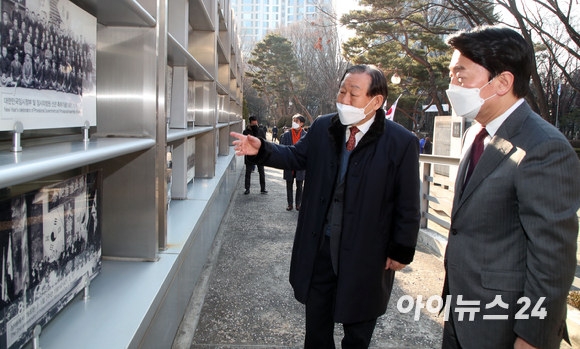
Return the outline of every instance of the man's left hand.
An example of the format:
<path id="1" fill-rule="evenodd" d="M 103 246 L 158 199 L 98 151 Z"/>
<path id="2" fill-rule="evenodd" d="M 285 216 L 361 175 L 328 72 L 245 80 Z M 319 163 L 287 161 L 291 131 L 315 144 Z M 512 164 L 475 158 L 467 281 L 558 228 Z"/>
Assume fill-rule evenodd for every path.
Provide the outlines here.
<path id="1" fill-rule="evenodd" d="M 514 349 L 538 349 L 538 348 L 531 345 L 520 337 L 517 337 L 517 338 L 514 344 Z"/>
<path id="2" fill-rule="evenodd" d="M 391 259 L 392 258 L 387 258 L 387 261 L 385 269 L 387 270 L 390 269 L 396 271 L 397 271 L 401 270 L 407 266 L 406 264 L 403 264 Z"/>

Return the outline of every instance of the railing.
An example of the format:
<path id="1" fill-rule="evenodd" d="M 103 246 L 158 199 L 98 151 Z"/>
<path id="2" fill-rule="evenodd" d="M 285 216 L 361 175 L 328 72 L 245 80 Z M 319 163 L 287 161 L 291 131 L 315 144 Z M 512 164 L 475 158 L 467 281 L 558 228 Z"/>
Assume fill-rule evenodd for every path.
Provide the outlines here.
<path id="1" fill-rule="evenodd" d="M 458 166 L 460 159 L 455 157 L 432 155 L 425 155 L 421 154 L 419 159 L 420 163 L 421 195 L 421 220 L 420 227 L 424 229 L 428 227 L 428 220 L 436 223 L 439 227 L 433 227 L 441 233 L 447 235 L 447 231 L 450 227 L 450 221 L 454 191 L 454 181 L 444 176 L 435 176 L 433 169 L 434 165 L 443 165 Z M 456 171 L 450 171 L 453 175 Z"/>

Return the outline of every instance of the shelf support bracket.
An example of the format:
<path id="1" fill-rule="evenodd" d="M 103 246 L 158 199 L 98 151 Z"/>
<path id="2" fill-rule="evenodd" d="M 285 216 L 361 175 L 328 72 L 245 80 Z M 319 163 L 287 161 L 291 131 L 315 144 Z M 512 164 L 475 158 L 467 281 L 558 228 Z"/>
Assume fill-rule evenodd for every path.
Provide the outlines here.
<path id="1" fill-rule="evenodd" d="M 20 152 L 22 151 L 21 142 L 21 135 L 23 132 L 23 124 L 19 121 L 17 121 L 14 125 L 13 130 L 11 131 L 13 134 L 13 146 L 11 149 L 12 152 Z"/>
<path id="2" fill-rule="evenodd" d="M 86 143 L 90 141 L 89 134 L 90 125 L 89 121 L 85 121 L 83 128 L 82 126 L 83 132 L 83 141 Z"/>
<path id="3" fill-rule="evenodd" d="M 32 346 L 33 349 L 41 349 L 40 344 L 41 325 L 36 325 L 33 331 Z"/>
<path id="4" fill-rule="evenodd" d="M 88 277 L 85 283 L 84 292 L 83 300 L 86 301 L 90 300 L 89 288 L 90 284 L 90 280 Z"/>

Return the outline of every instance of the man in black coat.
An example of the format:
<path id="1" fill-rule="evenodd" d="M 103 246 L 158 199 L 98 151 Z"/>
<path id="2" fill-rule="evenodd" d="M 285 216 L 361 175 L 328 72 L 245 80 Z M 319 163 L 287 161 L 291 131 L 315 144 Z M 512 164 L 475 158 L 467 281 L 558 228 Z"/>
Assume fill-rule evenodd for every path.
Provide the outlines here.
<path id="1" fill-rule="evenodd" d="M 306 329 L 305 348 L 335 348 L 333 333 L 335 323 L 343 323 L 345 334 L 341 348 L 368 348 L 377 318 L 385 313 L 393 284 L 395 271 L 403 268 L 413 260 L 420 221 L 419 182 L 419 143 L 417 137 L 396 123 L 386 120 L 382 106 L 388 94 L 386 77 L 380 70 L 372 66 L 358 65 L 348 68 L 342 79 L 337 99 L 338 113 L 321 116 L 314 121 L 305 137 L 292 146 L 277 145 L 260 138 L 243 136 L 233 132 L 235 149 L 238 155 L 248 155 L 255 162 L 278 168 L 306 171 L 305 185 L 292 254 L 290 280 L 297 300 L 306 305 Z"/>
<path id="2" fill-rule="evenodd" d="M 265 139 L 266 135 L 262 129 L 258 125 L 257 119 L 254 115 L 249 117 L 250 127 L 242 132 L 245 135 L 251 135 L 255 137 L 259 137 Z M 244 194 L 250 194 L 250 184 L 252 168 L 257 164 L 251 161 L 246 156 L 245 161 L 246 168 L 245 181 L 245 190 Z M 263 194 L 267 194 L 265 187 L 265 177 L 264 166 L 261 164 L 257 165 L 259 174 L 261 191 L 259 191 Z"/>

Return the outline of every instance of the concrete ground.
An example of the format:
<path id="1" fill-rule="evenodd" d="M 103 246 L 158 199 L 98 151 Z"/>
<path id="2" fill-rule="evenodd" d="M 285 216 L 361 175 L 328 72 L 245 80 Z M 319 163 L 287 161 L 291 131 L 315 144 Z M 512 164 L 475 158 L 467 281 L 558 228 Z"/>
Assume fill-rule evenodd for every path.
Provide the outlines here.
<path id="1" fill-rule="evenodd" d="M 302 348 L 304 335 L 304 306 L 296 301 L 288 281 L 288 276 L 293 237 L 298 214 L 296 210 L 286 211 L 286 184 L 282 177 L 282 171 L 266 167 L 266 183 L 267 195 L 260 194 L 257 170 L 252 176 L 251 193 L 244 196 L 244 176 L 242 175 L 232 202 L 216 237 L 206 265 L 195 290 L 177 335 L 172 349 L 183 349 Z M 410 296 L 415 301 L 420 294 L 424 303 L 429 297 L 441 295 L 444 273 L 442 259 L 423 245 L 419 245 L 413 263 L 402 271 L 398 272 L 387 313 L 379 318 L 371 343 L 371 348 L 441 348 L 443 317 L 429 312 L 424 308 L 417 312 L 415 306 L 406 314 L 397 310 L 397 303 L 402 296 Z M 335 330 L 335 342 L 340 349 L 341 325 L 336 325 Z M 564 343 L 561 348 L 571 348 Z"/>

